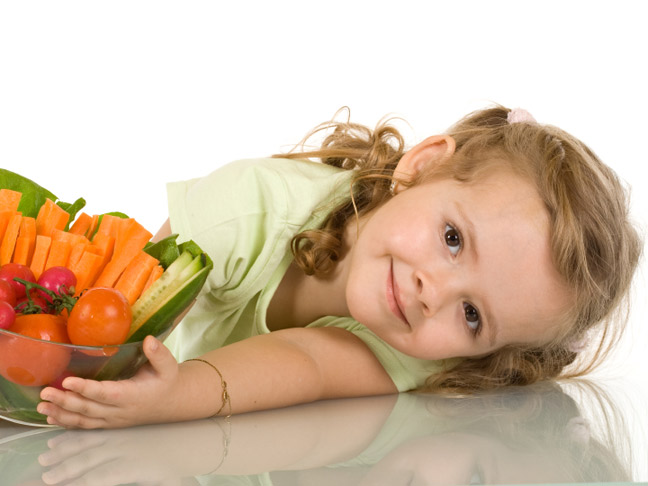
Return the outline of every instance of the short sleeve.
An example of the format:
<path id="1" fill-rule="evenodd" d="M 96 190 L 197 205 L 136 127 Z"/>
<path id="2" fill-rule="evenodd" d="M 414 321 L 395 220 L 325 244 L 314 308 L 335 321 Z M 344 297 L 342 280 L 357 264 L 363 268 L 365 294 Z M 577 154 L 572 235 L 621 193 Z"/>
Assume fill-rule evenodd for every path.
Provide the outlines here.
<path id="1" fill-rule="evenodd" d="M 230 299 L 246 299 L 265 285 L 288 249 L 289 241 L 313 216 L 329 195 L 339 192 L 339 185 L 350 177 L 347 171 L 317 163 L 276 158 L 242 160 L 231 163 L 200 179 L 168 184 L 167 189 L 170 220 L 172 231 L 179 234 L 180 242 L 192 239 L 213 259 L 214 265 L 207 284 L 212 293 Z"/>

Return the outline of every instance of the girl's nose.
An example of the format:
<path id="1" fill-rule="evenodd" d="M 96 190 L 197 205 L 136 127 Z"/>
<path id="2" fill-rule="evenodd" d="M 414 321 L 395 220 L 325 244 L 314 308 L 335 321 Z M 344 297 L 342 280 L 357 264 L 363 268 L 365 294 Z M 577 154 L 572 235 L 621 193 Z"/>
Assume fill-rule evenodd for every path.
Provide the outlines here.
<path id="1" fill-rule="evenodd" d="M 414 275 L 416 287 L 416 295 L 421 307 L 424 317 L 430 317 L 434 315 L 452 299 L 452 295 L 456 294 L 457 280 L 456 276 L 449 273 L 438 270 L 433 273 L 422 271 L 417 271 Z"/>

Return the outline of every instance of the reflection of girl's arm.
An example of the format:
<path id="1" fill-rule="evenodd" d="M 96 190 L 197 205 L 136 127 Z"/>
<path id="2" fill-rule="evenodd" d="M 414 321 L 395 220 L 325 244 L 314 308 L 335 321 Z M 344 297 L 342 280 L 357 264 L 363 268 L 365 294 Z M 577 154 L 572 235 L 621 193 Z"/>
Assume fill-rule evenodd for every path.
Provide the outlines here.
<path id="1" fill-rule="evenodd" d="M 387 419 L 397 399 L 397 394 L 374 397 L 326 401 L 278 410 L 236 416 L 231 418 L 231 439 L 227 456 L 218 472 L 230 474 L 250 474 L 281 469 L 307 469 L 352 459 L 365 449 L 376 436 Z M 223 421 L 221 425 L 225 428 L 227 424 Z"/>
<path id="2" fill-rule="evenodd" d="M 228 418 L 208 419 L 184 423 L 140 427 L 125 429 L 76 432 L 72 431 L 61 434 L 48 443 L 50 450 L 39 457 L 40 464 L 51 469 L 45 474 L 59 482 L 76 478 L 88 479 L 102 477 L 105 483 L 107 471 L 112 471 L 115 485 L 158 477 L 177 478 L 210 474 L 251 474 L 280 469 L 307 469 L 353 458 L 372 441 L 389 415 L 397 396 L 387 396 L 327 401 L 283 409 L 245 414 Z"/>

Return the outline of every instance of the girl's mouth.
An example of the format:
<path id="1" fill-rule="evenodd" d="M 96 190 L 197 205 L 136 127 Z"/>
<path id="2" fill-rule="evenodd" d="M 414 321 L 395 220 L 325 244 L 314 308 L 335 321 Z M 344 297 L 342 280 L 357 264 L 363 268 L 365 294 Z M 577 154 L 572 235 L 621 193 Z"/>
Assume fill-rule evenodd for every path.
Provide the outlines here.
<path id="1" fill-rule="evenodd" d="M 386 296 L 388 305 L 393 314 L 401 320 L 407 325 L 410 326 L 402 310 L 402 307 L 399 300 L 399 291 L 397 283 L 394 279 L 393 270 L 393 262 L 392 260 L 390 267 L 386 284 Z"/>

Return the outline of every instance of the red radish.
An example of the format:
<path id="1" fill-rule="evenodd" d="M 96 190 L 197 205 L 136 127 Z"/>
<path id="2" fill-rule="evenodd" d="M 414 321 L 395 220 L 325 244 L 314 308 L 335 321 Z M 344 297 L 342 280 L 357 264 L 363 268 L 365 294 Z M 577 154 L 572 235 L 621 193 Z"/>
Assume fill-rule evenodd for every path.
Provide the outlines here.
<path id="1" fill-rule="evenodd" d="M 31 269 L 25 265 L 14 263 L 8 263 L 0 267 L 0 280 L 4 280 L 10 283 L 14 289 L 17 300 L 26 295 L 25 294 L 25 285 L 14 280 L 14 278 L 20 278 L 27 281 L 34 282 L 36 281 L 35 277 Z"/>
<path id="2" fill-rule="evenodd" d="M 12 307 L 16 305 L 16 293 L 12 285 L 8 281 L 4 280 L 0 280 L 0 301 L 8 302 Z"/>
<path id="3" fill-rule="evenodd" d="M 15 320 L 15 313 L 14 309 L 12 305 L 5 301 L 0 301 L 0 329 L 8 329 L 14 324 Z"/>
<path id="4" fill-rule="evenodd" d="M 61 266 L 55 266 L 45 270 L 38 279 L 37 283 L 46 289 L 60 295 L 62 293 L 71 294 L 70 289 L 76 286 L 77 281 L 73 272 L 68 268 Z M 51 302 L 52 300 L 51 296 L 41 290 L 39 294 L 48 301 Z"/>
<path id="5" fill-rule="evenodd" d="M 49 313 L 48 301 L 47 301 L 33 290 L 30 293 L 31 298 L 31 302 L 27 296 L 22 297 L 18 299 L 15 307 L 16 311 L 20 313 L 24 313 L 27 308 L 31 306 L 31 304 L 38 306 L 41 310 L 37 313 Z M 30 314 L 35 312 L 31 311 Z"/>

